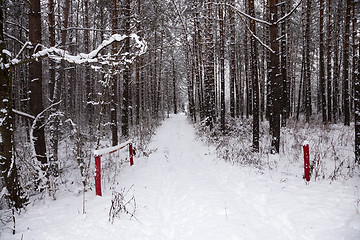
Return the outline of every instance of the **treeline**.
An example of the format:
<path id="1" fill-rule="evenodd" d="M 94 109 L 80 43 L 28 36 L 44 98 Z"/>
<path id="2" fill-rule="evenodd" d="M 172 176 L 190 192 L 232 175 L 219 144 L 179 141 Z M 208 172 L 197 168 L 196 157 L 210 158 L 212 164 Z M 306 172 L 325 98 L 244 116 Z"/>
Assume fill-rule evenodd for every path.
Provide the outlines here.
<path id="1" fill-rule="evenodd" d="M 262 1 L 249 0 L 239 1 L 198 1 L 187 2 L 187 25 L 189 53 L 188 68 L 191 72 L 189 80 L 189 107 L 192 118 L 203 120 L 211 127 L 216 123 L 220 124 L 222 129 L 226 131 L 225 121 L 227 113 L 232 117 L 253 117 L 253 147 L 256 152 L 259 148 L 259 121 L 269 120 L 272 137 L 272 152 L 279 152 L 280 129 L 290 117 L 298 119 L 304 117 L 307 122 L 321 117 L 323 124 L 338 123 L 350 124 L 350 120 L 354 118 L 357 99 L 355 89 L 357 80 L 358 66 L 357 60 L 359 36 L 357 20 L 359 16 L 359 3 L 355 1 L 308 0 L 300 1 L 278 1 L 274 0 Z"/>

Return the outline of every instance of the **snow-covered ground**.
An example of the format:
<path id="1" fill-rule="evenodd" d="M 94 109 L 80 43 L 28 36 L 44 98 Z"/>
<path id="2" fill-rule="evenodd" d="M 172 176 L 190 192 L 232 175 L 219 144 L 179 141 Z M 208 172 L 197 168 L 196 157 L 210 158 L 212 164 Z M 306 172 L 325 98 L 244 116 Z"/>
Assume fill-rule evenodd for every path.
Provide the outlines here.
<path id="1" fill-rule="evenodd" d="M 96 197 L 94 192 L 87 193 L 86 214 L 82 214 L 82 197 L 69 192 L 60 193 L 55 201 L 47 199 L 28 207 L 26 212 L 17 218 L 16 227 L 17 233 L 13 236 L 8 228 L 4 228 L 0 234 L 1 239 L 45 240 L 74 239 L 118 239 L 131 240 L 152 239 L 156 240 L 187 239 L 197 240 L 242 239 L 246 240 L 257 239 L 274 239 L 285 240 L 294 239 L 319 240 L 360 239 L 360 182 L 358 176 L 348 180 L 310 182 L 307 186 L 299 173 L 286 175 L 280 171 L 259 171 L 254 169 L 231 165 L 216 157 L 214 149 L 197 140 L 194 129 L 187 121 L 185 115 L 176 115 L 165 121 L 158 130 L 149 147 L 154 150 L 149 157 L 135 158 L 135 166 L 122 169 L 118 176 L 116 188 L 118 192 L 122 188 L 130 189 L 127 198 L 135 197 L 137 206 L 136 219 L 124 214 L 114 220 L 113 225 L 109 221 L 109 211 L 111 203 L 112 191 L 108 183 L 102 197 Z"/>

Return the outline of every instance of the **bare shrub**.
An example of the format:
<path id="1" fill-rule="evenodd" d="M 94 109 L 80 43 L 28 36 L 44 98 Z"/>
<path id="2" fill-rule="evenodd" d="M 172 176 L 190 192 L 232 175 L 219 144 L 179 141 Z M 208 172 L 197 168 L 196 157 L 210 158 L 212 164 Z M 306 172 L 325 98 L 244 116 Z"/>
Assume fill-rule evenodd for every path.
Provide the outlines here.
<path id="1" fill-rule="evenodd" d="M 130 215 L 130 219 L 135 218 L 136 220 L 135 214 L 137 209 L 134 194 L 130 197 L 127 196 L 129 192 L 133 186 L 132 185 L 129 189 L 123 188 L 119 192 L 113 191 L 112 196 L 111 205 L 109 213 L 109 222 L 113 223 L 115 218 L 120 216 L 123 213 L 127 215 Z"/>

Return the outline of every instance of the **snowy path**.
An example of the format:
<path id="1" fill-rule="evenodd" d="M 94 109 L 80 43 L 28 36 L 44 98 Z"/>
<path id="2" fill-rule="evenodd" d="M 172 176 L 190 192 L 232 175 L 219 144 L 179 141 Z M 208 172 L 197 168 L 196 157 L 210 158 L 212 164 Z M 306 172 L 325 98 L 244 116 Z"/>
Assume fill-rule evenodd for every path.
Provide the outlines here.
<path id="1" fill-rule="evenodd" d="M 272 224 L 265 211 L 265 203 L 261 196 L 248 196 L 246 186 L 241 182 L 229 184 L 227 177 L 233 167 L 214 159 L 214 154 L 200 142 L 196 141 L 194 132 L 182 116 L 177 116 L 164 123 L 157 134 L 151 147 L 158 150 L 148 158 L 147 166 L 136 172 L 135 179 L 146 189 L 142 194 L 141 198 L 147 199 L 147 204 L 141 212 L 146 212 L 144 225 L 133 231 L 141 231 L 141 235 L 150 239 L 241 239 L 241 236 L 246 236 L 246 239 L 263 239 L 270 236 L 274 239 L 291 239 L 292 232 L 285 228 L 278 232 L 278 223 Z M 146 182 L 141 184 L 141 180 Z M 139 197 L 137 192 L 135 197 Z"/>
<path id="2" fill-rule="evenodd" d="M 165 121 L 158 130 L 149 148 L 156 150 L 147 158 L 135 159 L 135 167 L 124 169 L 120 174 L 118 188 L 134 186 L 130 193 L 135 196 L 138 209 L 136 216 L 138 221 L 126 215 L 116 219 L 112 225 L 107 221 L 111 197 L 111 190 L 106 191 L 103 197 L 95 197 L 92 192 L 88 194 L 87 215 L 81 215 L 81 198 L 65 194 L 56 201 L 34 206 L 25 215 L 18 219 L 18 233 L 15 239 L 54 239 L 101 239 L 148 240 L 188 240 L 275 239 L 283 240 L 322 239 L 326 240 L 337 239 L 360 239 L 360 217 L 355 210 L 360 210 L 356 202 L 359 197 L 355 191 L 358 179 L 352 181 L 328 183 L 316 183 L 306 186 L 302 180 L 294 175 L 288 176 L 274 172 L 256 173 L 254 169 L 234 166 L 217 159 L 213 150 L 197 140 L 193 129 L 184 115 L 176 115 Z M 1 239 L 14 239 L 5 230 Z"/>

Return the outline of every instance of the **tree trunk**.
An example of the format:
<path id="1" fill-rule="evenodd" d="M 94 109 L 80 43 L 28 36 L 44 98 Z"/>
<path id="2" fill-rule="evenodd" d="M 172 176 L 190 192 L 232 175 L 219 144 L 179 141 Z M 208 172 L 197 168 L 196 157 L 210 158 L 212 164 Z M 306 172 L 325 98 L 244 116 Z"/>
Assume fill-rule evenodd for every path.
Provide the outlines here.
<path id="1" fill-rule="evenodd" d="M 235 117 L 235 93 L 236 73 L 236 53 L 235 55 L 236 49 L 236 44 L 235 39 L 236 35 L 235 28 L 235 14 L 233 9 L 229 7 L 229 23 L 230 33 L 229 60 L 230 64 L 229 69 L 229 74 L 230 94 L 230 115 L 231 117 Z M 231 0 L 231 3 L 234 7 L 235 0 Z"/>
<path id="2" fill-rule="evenodd" d="M 355 161 L 359 166 L 360 164 L 360 39 L 359 39 L 357 44 L 357 48 L 358 52 L 354 59 L 354 64 L 357 63 L 357 70 L 355 74 L 354 82 L 355 94 L 354 98 L 355 98 L 354 102 L 355 114 Z M 359 5 L 353 9 L 359 11 L 360 9 L 360 1 L 356 4 Z M 355 32 L 354 36 L 358 35 Z M 356 28 L 354 28 L 354 31 L 356 31 Z"/>
<path id="3" fill-rule="evenodd" d="M 331 51 L 332 53 L 331 42 L 331 16 L 332 12 L 331 8 L 332 2 L 331 0 L 327 0 L 328 9 L 327 14 L 327 54 L 326 52 L 327 58 L 327 105 L 328 121 L 331 122 L 332 120 L 332 98 L 332 58 Z"/>
<path id="4" fill-rule="evenodd" d="M 224 132 L 226 128 L 225 121 L 226 105 L 225 107 L 225 39 L 224 18 L 224 10 L 222 5 L 219 5 L 219 13 L 220 41 L 220 70 L 219 68 L 220 76 L 220 88 L 221 86 L 220 93 L 220 104 L 221 112 L 220 117 L 221 121 L 221 128 L 222 132 Z"/>
<path id="5" fill-rule="evenodd" d="M 50 133 L 49 161 L 50 165 L 50 175 L 58 175 L 58 166 L 57 168 L 58 160 L 58 124 L 59 120 L 56 115 L 57 107 L 52 107 L 51 111 L 54 116 L 51 122 Z M 56 79 L 55 73 L 56 63 L 49 59 L 49 84 L 50 104 L 54 103 L 58 100 L 54 98 L 57 96 L 56 90 L 59 88 L 58 83 L 58 79 Z M 55 46 L 55 21 L 54 4 L 54 0 L 49 0 L 48 4 L 48 8 L 49 14 L 48 12 L 49 26 L 49 38 L 50 46 L 53 47 Z M 63 68 L 61 65 L 61 71 Z"/>
<path id="6" fill-rule="evenodd" d="M 136 90 L 135 109 L 136 121 L 136 125 L 139 125 L 140 123 L 140 117 L 141 93 L 141 69 L 140 69 L 142 65 L 142 57 L 140 56 L 138 56 L 136 60 L 135 69 Z M 136 11 L 137 20 L 136 29 L 138 35 L 140 36 L 141 34 L 141 24 L 140 20 L 141 12 L 141 0 L 137 0 Z"/>
<path id="7" fill-rule="evenodd" d="M 212 129 L 215 121 L 215 87 L 214 82 L 215 84 L 214 71 L 214 48 L 213 29 L 212 8 L 212 4 L 207 4 L 206 6 L 205 19 L 204 17 L 205 23 L 204 41 L 205 43 L 205 53 L 206 53 L 204 61 L 204 92 L 205 90 L 204 97 L 204 105 L 206 121 L 206 125 Z M 212 0 L 208 0 L 209 3 Z"/>
<path id="8" fill-rule="evenodd" d="M 338 122 L 340 114 L 339 102 L 340 100 L 339 80 L 340 76 L 340 71 L 339 54 L 340 42 L 339 38 L 335 37 L 333 42 L 334 44 L 333 50 L 334 52 L 333 74 L 333 108 L 332 112 L 333 116 L 333 121 L 334 123 Z M 340 31 L 341 11 L 341 1 L 339 1 L 337 7 L 337 11 L 336 18 L 334 24 L 335 24 L 334 31 L 336 33 Z"/>
<path id="9" fill-rule="evenodd" d="M 54 47 L 55 45 L 55 19 L 54 4 L 54 0 L 49 0 L 48 5 L 48 10 L 49 30 L 49 42 L 51 47 Z M 53 60 L 49 59 L 49 88 L 50 98 L 52 101 L 54 93 L 55 77 L 55 63 Z"/>
<path id="10" fill-rule="evenodd" d="M 351 14 L 350 16 L 351 4 L 351 0 L 346 0 L 346 6 L 345 27 L 345 34 L 343 44 L 343 103 L 344 121 L 344 125 L 349 126 L 350 124 L 350 111 L 349 104 L 350 106 L 349 84 L 350 80 L 349 79 L 349 48 L 350 26 L 350 22 Z"/>
<path id="11" fill-rule="evenodd" d="M 85 68 L 86 90 L 86 116 L 88 121 L 89 134 L 92 135 L 93 133 L 92 128 L 93 130 L 93 126 L 94 120 L 93 122 L 94 112 L 93 98 L 92 89 L 92 85 L 90 72 L 91 70 L 87 67 Z M 90 49 L 90 45 L 89 40 L 90 40 L 89 27 L 89 0 L 84 0 L 84 28 L 85 26 L 84 35 L 84 42 L 85 52 L 88 53 Z"/>
<path id="12" fill-rule="evenodd" d="M 304 80 L 305 86 L 304 91 L 305 89 L 305 103 L 306 121 L 308 122 L 310 121 L 310 117 L 312 114 L 312 102 L 311 81 L 311 61 L 310 50 L 311 38 L 310 34 L 311 20 L 311 10 L 312 0 L 307 0 L 306 5 L 306 15 L 305 36 L 305 76 Z"/>
<path id="13" fill-rule="evenodd" d="M 196 11 L 195 9 L 194 20 L 194 41 L 193 43 L 195 63 L 195 71 L 196 87 L 197 91 L 196 91 L 198 102 L 198 106 L 200 117 L 200 121 L 204 120 L 205 116 L 205 107 L 203 89 L 203 74 L 204 76 L 203 70 L 202 49 L 203 51 L 202 42 L 201 31 L 199 15 L 200 15 L 199 10 L 200 12 L 200 3 L 196 0 L 195 3 Z"/>
<path id="14" fill-rule="evenodd" d="M 320 33 L 320 37 L 319 42 L 320 40 L 319 53 L 319 82 L 321 101 L 322 120 L 325 125 L 327 122 L 327 117 L 326 106 L 327 108 L 326 99 L 326 88 L 325 73 L 325 69 L 324 48 L 325 50 L 324 41 L 324 0 L 320 0 L 320 15 L 319 22 L 320 30 L 319 28 Z"/>
<path id="15" fill-rule="evenodd" d="M 249 69 L 249 58 L 248 39 L 248 34 L 246 31 L 244 34 L 244 58 L 245 78 L 245 86 L 246 90 L 245 95 L 246 102 L 245 100 L 246 108 L 246 117 L 249 118 L 249 117 L 252 113 L 252 98 L 251 85 L 250 81 L 251 75 Z"/>
<path id="16" fill-rule="evenodd" d="M 282 103 L 283 107 L 282 112 L 282 126 L 286 126 L 286 121 L 289 117 L 290 111 L 290 86 L 287 68 L 288 70 L 287 61 L 288 61 L 287 54 L 287 37 L 286 30 L 287 21 L 285 18 L 281 24 L 281 54 L 280 58 L 281 66 L 281 74 L 283 85 Z M 281 3 L 281 11 L 283 16 L 287 13 L 286 2 L 282 2 L 284 3 Z"/>
<path id="17" fill-rule="evenodd" d="M 123 97 L 122 106 L 122 125 L 121 127 L 123 139 L 127 139 L 129 135 L 129 98 L 130 98 L 129 94 L 129 90 L 130 86 L 129 85 L 131 76 L 130 71 L 130 66 L 126 63 L 125 69 L 123 73 L 123 92 L 122 99 Z M 128 36 L 130 35 L 130 21 L 131 13 L 130 0 L 125 0 L 124 9 L 124 34 Z M 127 38 L 124 43 L 124 52 L 129 52 L 130 48 L 130 40 L 131 39 Z"/>
<path id="18" fill-rule="evenodd" d="M 258 70 L 258 63 L 257 58 L 258 54 L 257 50 L 256 39 L 252 36 L 250 39 L 250 61 L 251 77 L 253 97 L 253 150 L 257 152 L 259 151 L 259 91 Z M 255 18 L 255 11 L 254 0 L 248 0 L 248 3 L 249 15 Z M 256 29 L 255 22 L 254 20 L 250 20 L 250 29 L 256 36 Z"/>
<path id="19" fill-rule="evenodd" d="M 117 95 L 118 91 L 118 76 L 116 67 L 113 67 L 113 70 L 111 86 L 111 109 L 110 113 L 111 117 L 111 122 L 112 142 L 112 146 L 114 146 L 118 145 L 118 124 L 117 119 L 118 97 Z M 117 0 L 112 0 L 112 34 L 117 34 L 118 24 Z M 115 41 L 112 45 L 112 53 L 114 56 L 116 55 L 118 50 L 117 48 L 117 44 Z"/>
<path id="20" fill-rule="evenodd" d="M 271 49 L 275 52 L 270 52 L 270 58 L 269 67 L 270 75 L 269 73 L 271 87 L 272 99 L 272 106 L 270 126 L 272 136 L 271 143 L 271 152 L 274 154 L 279 153 L 280 139 L 280 116 L 282 109 L 282 103 L 281 99 L 282 93 L 282 82 L 280 77 L 279 68 L 279 45 L 277 40 L 278 36 L 278 27 L 276 23 L 278 18 L 277 17 L 277 8 L 278 0 L 269 0 L 270 6 L 270 19 L 271 23 L 270 30 L 270 43 Z"/>
<path id="21" fill-rule="evenodd" d="M 1 108 L 0 115 L 1 122 L 0 129 L 0 167 L 2 179 L 7 191 L 8 197 L 10 201 L 10 206 L 19 209 L 23 207 L 26 200 L 22 195 L 22 191 L 18 179 L 16 163 L 13 155 L 14 141 L 13 137 L 14 131 L 14 118 L 12 108 L 13 101 L 12 96 L 12 82 L 9 70 L 1 66 L 0 71 L 0 110 Z M 0 59 L 2 64 L 7 64 L 7 57 L 3 50 L 5 49 L 4 32 L 4 17 L 3 8 L 4 10 L 3 0 L 0 0 Z"/>
<path id="22" fill-rule="evenodd" d="M 36 116 L 44 110 L 43 103 L 42 75 L 42 65 L 41 60 L 30 62 L 29 67 L 30 95 L 30 110 L 32 115 Z M 29 39 L 32 44 L 33 48 L 32 52 L 33 54 L 40 50 L 39 44 L 41 44 L 41 17 L 40 0 L 31 0 L 31 8 L 29 12 Z M 35 129 L 33 129 L 34 145 L 36 156 L 38 160 L 42 165 L 42 170 L 46 171 L 47 169 L 46 163 L 47 165 L 46 145 L 45 140 L 44 129 L 43 125 L 44 121 L 43 116 L 36 122 Z"/>
<path id="23" fill-rule="evenodd" d="M 174 110 L 174 114 L 177 114 L 178 113 L 177 104 L 177 96 L 176 79 L 175 62 L 175 57 L 173 52 L 172 61 L 172 69 L 173 85 L 173 102 Z"/>

